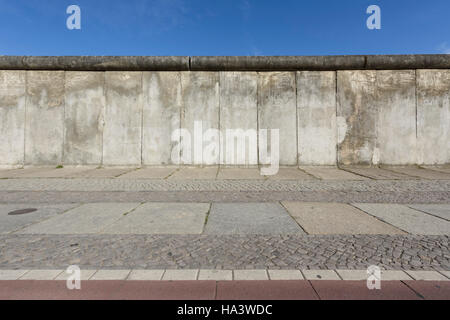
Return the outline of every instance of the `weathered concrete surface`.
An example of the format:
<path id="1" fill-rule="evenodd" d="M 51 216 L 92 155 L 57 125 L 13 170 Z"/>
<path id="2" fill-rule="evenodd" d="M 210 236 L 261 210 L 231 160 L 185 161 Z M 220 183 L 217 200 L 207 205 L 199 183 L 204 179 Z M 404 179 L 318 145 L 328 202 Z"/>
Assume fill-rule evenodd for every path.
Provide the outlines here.
<path id="1" fill-rule="evenodd" d="M 437 180 L 450 180 L 450 173 L 441 172 L 422 168 L 416 167 L 395 167 L 386 166 L 385 168 L 388 170 L 399 173 L 422 179 Z"/>
<path id="2" fill-rule="evenodd" d="M 410 208 L 422 211 L 449 221 L 450 221 L 450 204 L 412 204 L 414 205 L 409 205 Z"/>
<path id="3" fill-rule="evenodd" d="M 63 130 L 64 108 L 64 72 L 60 71 L 29 71 L 27 74 L 27 96 L 25 126 L 25 164 L 42 165 L 53 165 L 62 163 L 63 145 Z"/>
<path id="4" fill-rule="evenodd" d="M 161 167 L 162 168 L 143 168 L 136 170 L 134 170 L 128 173 L 119 176 L 118 178 L 123 179 L 162 179 L 166 178 L 172 174 L 176 169 L 177 168 L 169 167 L 165 168 Z"/>
<path id="5" fill-rule="evenodd" d="M 411 176 L 404 174 L 391 171 L 376 167 L 369 167 L 365 168 L 359 167 L 352 167 L 346 166 L 340 168 L 346 171 L 355 173 L 362 176 L 377 180 L 415 180 L 420 178 Z"/>
<path id="6" fill-rule="evenodd" d="M 407 207 L 402 205 L 394 204 L 364 204 L 358 203 L 353 205 L 369 214 L 374 216 L 400 229 L 412 234 L 425 235 L 450 235 L 450 222 Z"/>
<path id="7" fill-rule="evenodd" d="M 378 119 L 378 105 L 376 102 L 376 71 L 371 70 L 367 71 L 337 71 L 337 112 L 338 134 L 338 162 L 343 165 L 356 164 L 375 164 L 379 162 L 379 153 L 375 151 L 376 145 Z"/>
<path id="8" fill-rule="evenodd" d="M 275 203 L 213 203 L 211 209 L 205 229 L 205 234 L 304 234 L 303 231 L 279 204 Z"/>
<path id="9" fill-rule="evenodd" d="M 0 234 L 5 234 L 20 230 L 26 227 L 34 224 L 40 221 L 59 215 L 68 210 L 78 206 L 78 204 L 29 204 L 0 204 Z M 20 215 L 8 215 L 9 212 L 24 209 L 37 209 L 37 211 Z"/>
<path id="10" fill-rule="evenodd" d="M 417 130 L 418 142 L 419 164 L 427 164 L 429 165 L 450 163 L 450 70 L 417 70 Z"/>
<path id="11" fill-rule="evenodd" d="M 210 203 L 145 203 L 131 212 L 121 219 L 115 222 L 103 230 L 103 233 L 112 234 L 198 234 L 202 233 L 207 213 L 210 207 Z"/>
<path id="12" fill-rule="evenodd" d="M 291 72 L 272 72 L 268 73 L 259 73 L 258 82 L 258 129 L 279 129 L 279 145 L 280 165 L 297 165 L 297 121 L 295 116 L 296 112 L 296 96 L 295 73 Z M 270 155 L 272 142 L 270 140 L 270 132 L 267 133 L 267 147 L 261 144 L 261 138 L 259 141 L 259 158 L 260 164 L 268 164 L 268 160 L 265 159 L 263 149 L 267 150 L 266 154 Z"/>
<path id="13" fill-rule="evenodd" d="M 142 105 L 142 72 L 106 72 L 106 101 L 105 122 L 103 144 L 103 164 L 108 165 L 141 165 Z"/>
<path id="14" fill-rule="evenodd" d="M 164 165 L 173 163 L 171 156 L 172 149 L 178 142 L 171 142 L 172 134 L 175 130 L 180 128 L 180 121 L 182 105 L 181 96 L 181 77 L 179 72 L 143 72 L 143 92 L 144 100 L 143 107 L 142 160 L 144 165 Z"/>
<path id="15" fill-rule="evenodd" d="M 64 164 L 78 164 L 82 165 L 99 164 L 102 162 L 103 129 L 104 122 L 105 96 L 104 88 L 105 80 L 105 74 L 100 72 L 65 72 L 65 96 L 64 129 L 64 152 L 63 160 Z"/>
<path id="16" fill-rule="evenodd" d="M 191 58 L 191 70 L 194 71 L 285 71 L 308 70 L 318 70 L 363 69 L 365 64 L 365 57 L 363 56 L 273 56 L 269 56 L 265 57 L 261 56 L 195 56 Z"/>
<path id="17" fill-rule="evenodd" d="M 0 159 L 0 165 L 8 165 L 12 166 L 23 165 L 24 159 L 24 136 L 25 114 L 26 71 L 0 71 Z"/>
<path id="18" fill-rule="evenodd" d="M 135 168 L 95 168 L 97 169 L 93 169 L 86 171 L 82 172 L 77 175 L 78 178 L 114 178 L 135 170 Z"/>
<path id="19" fill-rule="evenodd" d="M 252 180 L 264 180 L 265 176 L 261 175 L 260 170 L 256 168 L 248 168 L 244 169 L 240 168 L 220 168 L 217 177 L 217 179 L 222 180 L 220 179 L 227 180 L 237 180 L 241 179 Z"/>
<path id="20" fill-rule="evenodd" d="M 337 160 L 336 149 L 337 138 L 336 125 L 336 72 L 314 72 L 304 71 L 297 73 L 297 105 L 298 127 L 298 156 L 300 165 L 335 165 Z"/>
<path id="21" fill-rule="evenodd" d="M 7 70 L 62 70 L 85 71 L 186 71 L 190 70 L 203 71 L 290 71 L 301 70 L 320 71 L 376 69 L 396 70 L 407 69 L 450 69 L 450 57 L 445 54 L 429 54 L 427 55 L 364 55 L 326 56 L 195 56 L 191 57 L 183 56 L 0 56 L 0 69 Z"/>
<path id="22" fill-rule="evenodd" d="M 82 174 L 90 170 L 89 166 L 79 166 L 81 167 L 65 168 L 56 168 L 40 170 L 21 174 L 20 177 L 23 178 L 66 178 L 75 177 L 80 174 Z"/>
<path id="23" fill-rule="evenodd" d="M 378 103 L 377 140 L 375 153 L 379 153 L 379 159 L 374 158 L 373 164 L 377 164 L 376 160 L 380 163 L 398 165 L 417 164 L 416 141 L 416 102 L 415 71 L 411 70 L 393 71 L 377 71 L 376 91 L 376 102 Z"/>
<path id="24" fill-rule="evenodd" d="M 9 70 L 60 70 L 83 71 L 170 71 L 189 70 L 189 57 L 177 56 L 0 56 L 0 69 Z"/>
<path id="25" fill-rule="evenodd" d="M 178 180 L 182 179 L 189 180 L 202 180 L 215 179 L 217 175 L 218 169 L 218 167 L 214 167 L 196 168 L 188 167 L 186 168 L 181 168 L 168 177 L 168 179 L 173 180 Z"/>
<path id="26" fill-rule="evenodd" d="M 314 176 L 310 175 L 303 171 L 297 168 L 280 168 L 276 175 L 266 176 L 269 180 L 314 180 L 315 178 Z"/>
<path id="27" fill-rule="evenodd" d="M 236 165 L 255 165 L 258 163 L 257 128 L 258 130 L 257 121 L 258 114 L 257 97 L 258 75 L 253 72 L 220 72 L 220 117 L 221 139 L 221 164 Z M 234 130 L 235 133 L 247 133 L 247 137 L 239 142 L 239 138 L 227 130 Z M 236 147 L 240 142 L 244 149 Z"/>
<path id="28" fill-rule="evenodd" d="M 282 202 L 284 206 L 301 227 L 309 234 L 404 234 L 406 233 L 390 225 L 380 221 L 347 204 L 331 203 L 286 202 Z"/>
<path id="29" fill-rule="evenodd" d="M 313 176 L 320 179 L 327 180 L 368 180 L 368 178 L 360 175 L 351 173 L 341 169 L 333 167 L 307 166 L 307 167 L 301 165 L 300 169 Z"/>
<path id="30" fill-rule="evenodd" d="M 219 129 L 219 73 L 215 72 L 199 72 L 193 73 L 182 72 L 181 77 L 182 95 L 183 107 L 181 119 L 181 127 L 189 132 L 191 136 L 192 153 L 185 158 L 184 164 L 206 164 L 210 165 L 219 163 L 220 151 L 215 149 L 210 153 L 205 150 L 210 141 L 220 141 L 219 137 L 207 137 L 203 139 L 200 135 L 204 136 L 207 129 Z M 195 132 L 195 122 L 201 122 L 202 128 L 198 127 L 197 132 Z M 208 161 L 204 161 L 205 155 L 208 155 Z"/>
<path id="31" fill-rule="evenodd" d="M 32 225 L 17 232 L 17 233 L 32 234 L 85 234 L 98 233 L 102 231 L 107 227 L 116 221 L 122 218 L 124 214 L 129 212 L 139 206 L 139 203 L 90 203 L 79 206 L 62 214 Z"/>

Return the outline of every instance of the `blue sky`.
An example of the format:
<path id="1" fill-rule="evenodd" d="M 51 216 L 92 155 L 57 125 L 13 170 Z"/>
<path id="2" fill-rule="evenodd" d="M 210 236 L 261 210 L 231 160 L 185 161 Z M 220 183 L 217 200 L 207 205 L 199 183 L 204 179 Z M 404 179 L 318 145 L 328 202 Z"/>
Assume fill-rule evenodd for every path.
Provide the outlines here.
<path id="1" fill-rule="evenodd" d="M 0 55 L 309 55 L 450 53 L 450 0 L 281 0 L 114 0 L 0 0 Z M 366 26 L 366 8 L 373 3 L 381 7 L 382 30 L 369 30 Z M 81 30 L 68 30 L 66 26 L 66 8 L 73 3 L 81 8 Z"/>

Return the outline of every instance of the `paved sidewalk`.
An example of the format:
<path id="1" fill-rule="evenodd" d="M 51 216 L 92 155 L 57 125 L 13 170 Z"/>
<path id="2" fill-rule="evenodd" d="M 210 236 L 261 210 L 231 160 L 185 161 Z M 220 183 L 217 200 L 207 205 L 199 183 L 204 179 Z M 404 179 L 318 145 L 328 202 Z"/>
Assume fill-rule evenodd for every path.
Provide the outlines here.
<path id="1" fill-rule="evenodd" d="M 379 300 L 450 300 L 450 282 L 416 281 L 382 281 L 380 290 L 371 290 L 367 289 L 366 281 L 234 281 L 129 281 L 122 280 L 114 281 L 102 280 L 81 282 L 81 290 L 68 290 L 65 281 L 41 281 L 25 280 L 23 281 L 0 281 L 0 299 L 15 300 L 29 299 L 34 300 L 62 300 L 73 299 L 98 300 L 222 300 Z"/>
<path id="2" fill-rule="evenodd" d="M 318 167 L 282 168 L 277 176 L 261 177 L 257 169 L 209 168 L 66 168 L 0 169 L 0 279 L 23 272 L 12 282 L 1 282 L 0 286 L 6 285 L 12 296 L 27 297 L 23 290 L 26 283 L 31 298 L 40 290 L 49 297 L 121 298 L 108 292 L 116 288 L 123 289 L 124 297 L 133 295 L 131 288 L 137 291 L 135 298 L 173 296 L 178 285 L 200 297 L 209 297 L 211 286 L 215 298 L 239 297 L 294 298 L 308 297 L 311 290 L 314 298 L 353 297 L 355 292 L 366 298 L 395 297 L 450 297 L 447 284 L 420 284 L 421 280 L 448 280 L 450 268 L 450 175 L 445 168 L 392 167 L 380 168 L 334 168 Z M 61 279 L 62 273 L 69 265 L 77 265 L 89 272 L 85 274 L 87 289 L 84 296 L 60 291 L 58 283 L 45 283 L 46 279 Z M 387 278 L 397 282 L 385 282 L 387 290 L 382 293 L 368 293 L 364 283 L 365 271 L 371 264 L 380 267 Z M 196 285 L 181 282 L 197 279 Z M 239 282 L 248 279 L 246 288 Z M 256 282 L 271 279 L 271 284 Z M 150 280 L 161 281 L 150 285 Z"/>

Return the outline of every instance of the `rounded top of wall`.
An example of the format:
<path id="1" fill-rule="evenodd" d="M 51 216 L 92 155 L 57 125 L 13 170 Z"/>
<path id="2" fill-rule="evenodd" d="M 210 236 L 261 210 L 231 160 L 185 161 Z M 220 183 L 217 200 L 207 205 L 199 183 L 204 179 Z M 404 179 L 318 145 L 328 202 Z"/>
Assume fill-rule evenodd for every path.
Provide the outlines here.
<path id="1" fill-rule="evenodd" d="M 79 71 L 301 71 L 368 70 L 382 69 L 387 70 L 410 69 L 450 69 L 450 54 L 431 54 L 429 55 L 355 55 L 333 56 L 191 56 L 62 56 L 0 56 L 0 70 L 56 70 Z"/>

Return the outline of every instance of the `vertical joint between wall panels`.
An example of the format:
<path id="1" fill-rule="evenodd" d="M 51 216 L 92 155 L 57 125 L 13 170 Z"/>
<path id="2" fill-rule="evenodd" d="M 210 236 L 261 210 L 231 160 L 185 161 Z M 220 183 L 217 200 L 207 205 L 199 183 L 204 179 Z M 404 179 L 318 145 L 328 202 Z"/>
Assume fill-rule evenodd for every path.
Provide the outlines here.
<path id="1" fill-rule="evenodd" d="M 296 147 L 297 153 L 296 155 L 297 162 L 296 164 L 298 168 L 300 164 L 300 159 L 299 140 L 299 120 L 298 115 L 299 117 L 298 110 L 298 79 L 297 77 L 298 71 L 296 71 L 294 72 L 295 82 L 295 103 L 296 109 L 295 113 L 296 119 Z"/>
<path id="2" fill-rule="evenodd" d="M 140 137 L 140 165 L 142 168 L 143 164 L 143 148 L 144 124 L 144 104 L 146 103 L 145 99 L 146 97 L 144 93 L 144 71 L 142 71 L 141 74 L 141 91 L 140 95 L 141 97 L 140 101 L 141 107 L 141 121 L 140 130 L 141 128 Z"/>
<path id="3" fill-rule="evenodd" d="M 261 169 L 262 166 L 260 162 L 260 139 L 259 122 L 259 118 L 260 98 L 260 93 L 259 95 L 260 89 L 260 73 L 256 71 L 256 79 L 257 83 L 256 94 L 256 120 L 257 144 L 257 167 Z"/>
<path id="4" fill-rule="evenodd" d="M 335 109 L 336 125 L 336 129 L 335 127 L 336 133 L 336 143 L 335 147 L 336 153 L 335 159 L 336 157 L 336 161 L 335 165 L 338 166 L 339 166 L 339 137 L 338 108 L 339 99 L 338 98 L 338 70 L 335 70 Z"/>
<path id="5" fill-rule="evenodd" d="M 181 142 L 181 133 L 182 127 L 184 120 L 184 111 L 185 105 L 183 95 L 183 84 L 182 80 L 183 74 L 180 70 L 180 72 L 178 72 L 179 76 L 180 92 L 180 102 L 181 104 L 179 110 L 179 128 L 180 132 L 178 139 L 178 147 L 179 145 L 178 152 L 178 166 L 181 166 L 181 157 L 182 153 Z M 189 58 L 189 64 L 190 62 L 190 56 Z"/>
<path id="6" fill-rule="evenodd" d="M 65 125 L 66 113 L 66 71 L 63 71 L 63 110 L 62 129 L 62 146 L 61 159 L 61 163 L 57 164 L 58 165 L 63 165 L 65 161 L 64 162 L 65 156 L 64 148 L 65 146 L 65 129 L 66 123 Z"/>
<path id="7" fill-rule="evenodd" d="M 222 163 L 221 159 L 223 151 L 222 152 L 223 139 L 221 139 L 222 134 L 221 133 L 221 73 L 219 70 L 218 75 L 218 106 L 218 120 L 219 140 L 219 155 L 218 164 L 217 164 L 219 168 L 221 167 Z"/>

